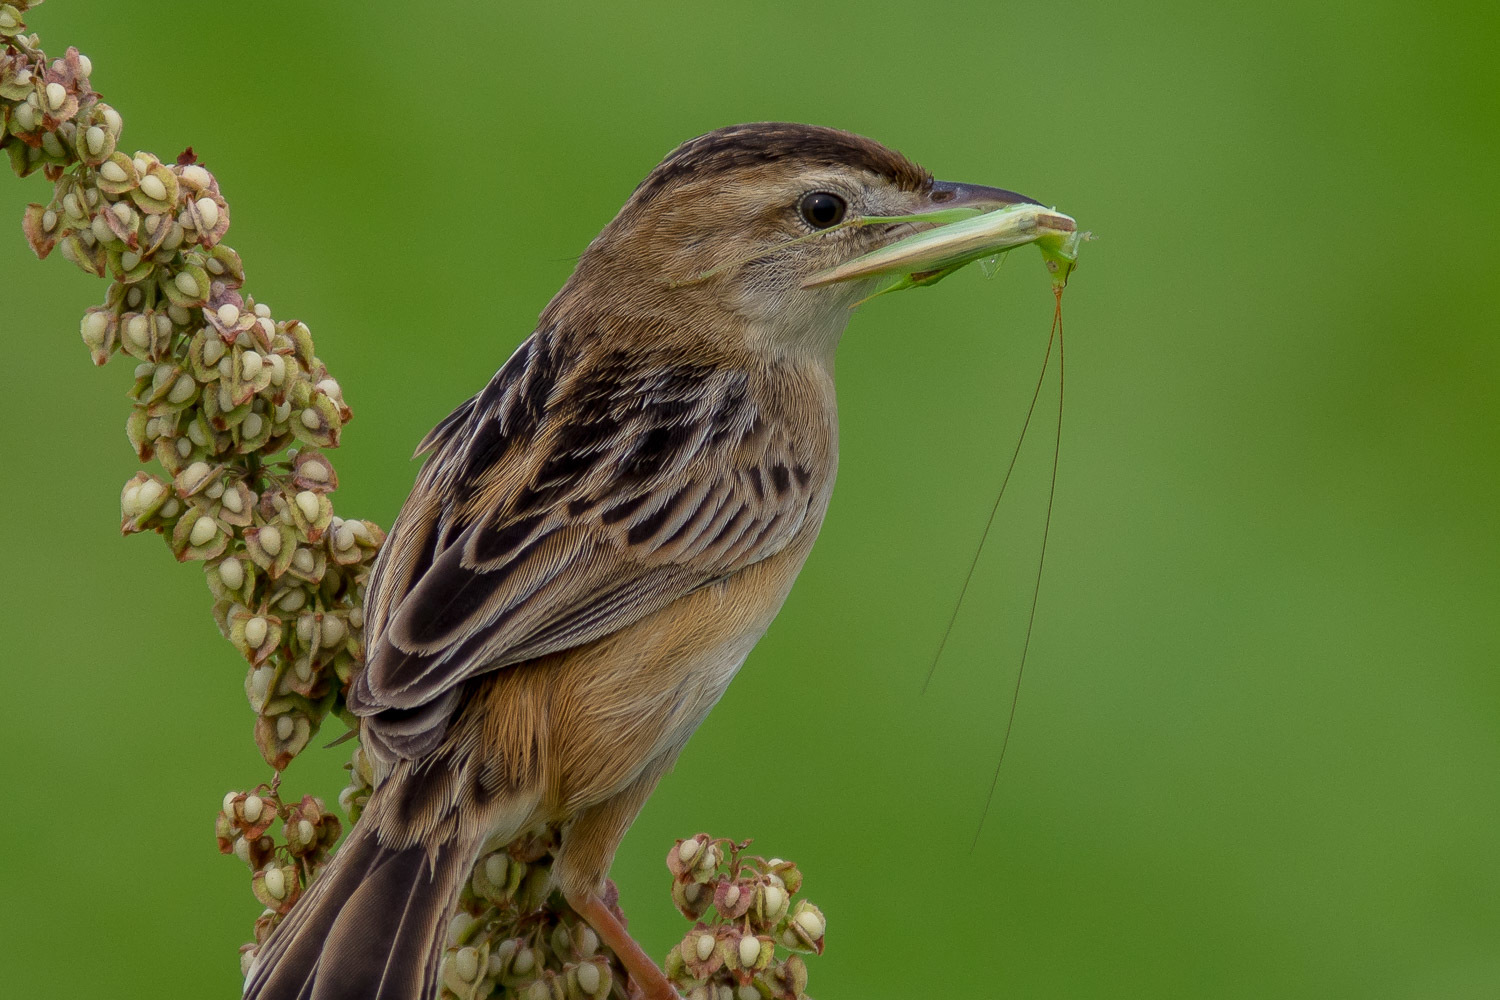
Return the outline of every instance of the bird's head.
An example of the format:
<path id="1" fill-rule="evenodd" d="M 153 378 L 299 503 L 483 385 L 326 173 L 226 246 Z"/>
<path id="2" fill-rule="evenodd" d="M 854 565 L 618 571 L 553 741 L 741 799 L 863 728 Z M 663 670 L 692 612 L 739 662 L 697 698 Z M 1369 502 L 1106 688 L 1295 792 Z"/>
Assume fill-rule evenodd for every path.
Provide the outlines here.
<path id="1" fill-rule="evenodd" d="M 630 319 L 675 335 L 746 338 L 749 347 L 776 352 L 807 350 L 829 355 L 847 322 L 850 306 L 874 292 L 878 277 L 805 288 L 808 278 L 926 227 L 922 222 L 862 224 L 863 219 L 913 216 L 962 206 L 985 210 L 1032 200 L 1002 189 L 940 181 L 906 157 L 867 138 L 835 129 L 791 123 L 757 123 L 726 127 L 688 141 L 673 151 L 642 181 L 616 217 L 589 246 L 574 274 L 547 311 L 555 318 Z"/>

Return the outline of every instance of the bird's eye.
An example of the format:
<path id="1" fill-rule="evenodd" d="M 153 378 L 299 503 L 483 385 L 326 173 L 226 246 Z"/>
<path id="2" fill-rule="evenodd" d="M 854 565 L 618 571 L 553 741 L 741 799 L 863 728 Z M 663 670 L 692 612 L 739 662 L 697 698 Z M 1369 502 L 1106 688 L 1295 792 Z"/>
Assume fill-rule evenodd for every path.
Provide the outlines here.
<path id="1" fill-rule="evenodd" d="M 812 192 L 803 198 L 799 207 L 800 214 L 807 223 L 818 229 L 826 229 L 835 225 L 844 218 L 847 207 L 846 202 L 838 196 L 827 192 Z"/>

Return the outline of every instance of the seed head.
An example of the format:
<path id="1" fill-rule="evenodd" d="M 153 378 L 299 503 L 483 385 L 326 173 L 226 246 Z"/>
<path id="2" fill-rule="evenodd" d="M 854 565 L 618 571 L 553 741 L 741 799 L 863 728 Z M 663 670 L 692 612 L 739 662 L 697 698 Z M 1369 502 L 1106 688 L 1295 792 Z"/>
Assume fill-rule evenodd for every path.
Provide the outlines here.
<path id="1" fill-rule="evenodd" d="M 238 559 L 231 557 L 225 559 L 218 564 L 218 570 L 220 578 L 224 585 L 232 590 L 238 590 L 243 584 L 245 577 L 243 564 Z"/>
<path id="2" fill-rule="evenodd" d="M 253 617 L 245 624 L 245 637 L 247 644 L 254 648 L 261 646 L 267 635 L 267 621 L 261 617 Z"/>
<path id="3" fill-rule="evenodd" d="M 262 528 L 257 537 L 261 546 L 269 556 L 275 557 L 282 549 L 282 540 L 280 531 L 273 527 Z"/>
<path id="4" fill-rule="evenodd" d="M 190 533 L 191 544 L 196 547 L 201 547 L 206 545 L 218 535 L 219 531 L 218 526 L 210 516 L 199 516 L 194 523 Z"/>

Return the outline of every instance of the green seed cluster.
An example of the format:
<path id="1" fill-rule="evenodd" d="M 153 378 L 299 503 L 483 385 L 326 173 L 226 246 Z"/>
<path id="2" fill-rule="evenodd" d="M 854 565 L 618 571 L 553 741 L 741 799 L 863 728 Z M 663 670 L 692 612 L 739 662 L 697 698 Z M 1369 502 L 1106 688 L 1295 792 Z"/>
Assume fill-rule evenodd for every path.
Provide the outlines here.
<path id="1" fill-rule="evenodd" d="M 666 858 L 673 877 L 672 898 L 684 916 L 697 922 L 668 955 L 663 969 L 687 1000 L 805 1000 L 807 968 L 799 953 L 823 953 L 826 922 L 821 911 L 808 900 L 794 900 L 804 879 L 793 862 L 744 855 L 747 845 L 702 834 L 677 842 Z"/>
<path id="2" fill-rule="evenodd" d="M 241 292 L 245 276 L 238 254 L 223 243 L 231 215 L 214 176 L 188 153 L 167 165 L 150 153 L 121 151 L 122 118 L 90 86 L 91 63 L 74 49 L 50 63 L 20 22 L 28 3 L 0 4 L 0 142 L 20 176 L 40 170 L 55 184 L 50 202 L 28 206 L 23 227 L 33 250 L 43 259 L 55 249 L 81 269 L 111 281 L 103 303 L 86 311 L 81 336 L 97 365 L 122 352 L 135 362 L 127 436 L 143 462 L 154 458 L 166 475 L 139 472 L 121 490 L 122 531 L 161 533 L 179 560 L 204 562 L 218 625 L 250 664 L 245 689 L 257 716 L 255 739 L 268 764 L 281 771 L 308 743 L 362 662 L 362 590 L 383 533 L 369 522 L 336 518 L 328 496 L 338 481 L 324 449 L 333 448 L 351 415 L 338 385 L 316 354 L 309 329 L 299 321 L 275 321 L 268 307 Z"/>
<path id="3" fill-rule="evenodd" d="M 79 332 L 97 366 L 122 352 L 135 362 L 127 436 L 142 461 L 156 460 L 165 475 L 138 472 L 121 490 L 121 526 L 124 533 L 160 532 L 179 560 L 203 562 L 219 628 L 249 662 L 245 691 L 256 714 L 255 739 L 266 761 L 279 772 L 307 745 L 363 661 L 363 585 L 384 535 L 373 523 L 336 517 L 329 496 L 338 480 L 327 454 L 352 415 L 303 322 L 274 320 L 270 308 L 242 292 L 244 273 L 239 256 L 223 242 L 231 215 L 214 176 L 188 152 L 169 165 L 149 153 L 121 150 L 122 119 L 90 86 L 91 62 L 71 47 L 63 59 L 50 60 L 23 28 L 22 15 L 39 1 L 0 6 L 0 144 L 20 177 L 40 171 L 54 184 L 49 202 L 27 206 L 23 232 L 39 259 L 56 251 L 84 271 L 111 280 L 103 303 L 86 311 Z M 215 826 L 221 851 L 239 856 L 252 870 L 252 892 L 266 908 L 241 956 L 245 964 L 325 862 L 342 826 L 315 797 L 284 805 L 273 786 L 227 796 Z M 368 764 L 356 750 L 352 783 L 340 801 L 354 816 L 368 798 L 372 781 Z M 280 842 L 268 831 L 280 819 Z"/>
<path id="4" fill-rule="evenodd" d="M 551 886 L 551 864 L 560 839 L 556 828 L 503 845 L 486 845 L 462 894 L 458 910 L 449 927 L 449 936 L 440 976 L 442 1000 L 603 1000 L 612 993 L 623 997 L 627 974 L 614 955 L 602 946 L 596 933 Z"/>
<path id="5" fill-rule="evenodd" d="M 251 892 L 265 908 L 253 926 L 253 939 L 239 948 L 242 973 L 247 974 L 263 943 L 325 866 L 341 833 L 343 825 L 318 797 L 306 796 L 299 802 L 288 804 L 279 799 L 279 773 L 271 784 L 259 786 L 251 792 L 230 792 L 225 796 L 214 827 L 220 853 L 236 855 L 252 872 Z M 373 770 L 361 747 L 357 744 L 347 768 L 351 773 L 350 784 L 339 794 L 339 804 L 352 823 L 356 822 L 372 790 Z M 279 817 L 281 824 L 279 840 L 270 828 Z"/>
<path id="6" fill-rule="evenodd" d="M 342 830 L 340 822 L 316 797 L 306 796 L 300 802 L 283 803 L 273 782 L 249 792 L 231 792 L 225 796 L 214 826 L 220 853 L 232 854 L 248 865 L 252 873 L 252 892 L 265 908 L 254 927 L 255 941 L 241 947 L 241 970 L 247 972 L 259 948 L 325 864 Z M 273 824 L 281 820 L 280 844 L 270 831 Z"/>
<path id="7" fill-rule="evenodd" d="M 356 742 L 350 761 L 343 766 L 350 772 L 350 783 L 339 793 L 338 800 L 340 806 L 348 817 L 351 824 L 357 823 L 372 794 L 374 781 L 372 765 L 362 746 Z"/>

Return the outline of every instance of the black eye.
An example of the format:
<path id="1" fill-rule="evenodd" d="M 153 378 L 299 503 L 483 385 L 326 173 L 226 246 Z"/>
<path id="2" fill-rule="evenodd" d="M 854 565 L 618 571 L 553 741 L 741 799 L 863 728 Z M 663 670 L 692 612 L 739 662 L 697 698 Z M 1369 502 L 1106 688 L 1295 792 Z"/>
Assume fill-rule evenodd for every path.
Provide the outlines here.
<path id="1" fill-rule="evenodd" d="M 804 220 L 814 227 L 820 229 L 825 229 L 835 225 L 844 218 L 847 207 L 846 202 L 836 195 L 825 192 L 813 192 L 804 197 L 799 206 L 799 210 Z"/>

